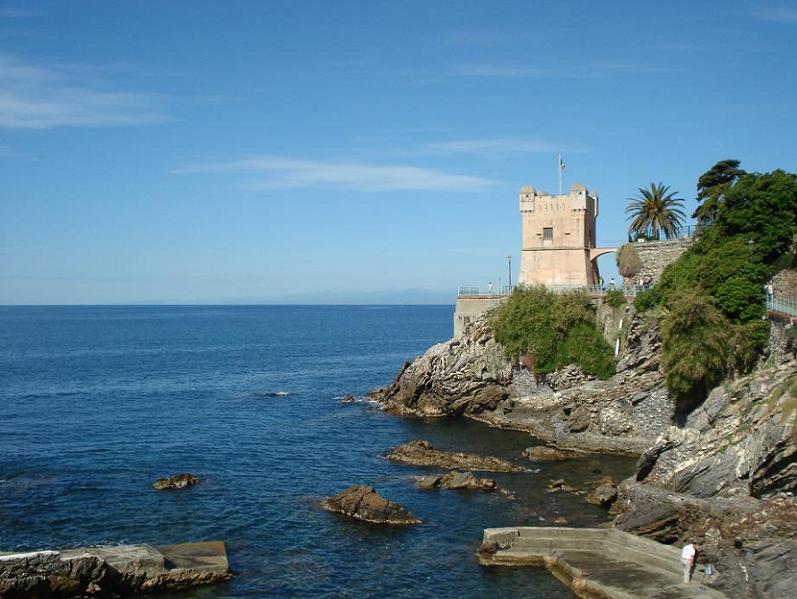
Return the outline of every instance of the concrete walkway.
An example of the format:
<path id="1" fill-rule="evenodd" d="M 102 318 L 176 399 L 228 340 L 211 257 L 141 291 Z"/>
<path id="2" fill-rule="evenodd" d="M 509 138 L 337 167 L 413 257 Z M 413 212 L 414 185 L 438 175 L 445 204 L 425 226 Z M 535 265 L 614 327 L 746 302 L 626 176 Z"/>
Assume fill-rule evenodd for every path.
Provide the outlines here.
<path id="1" fill-rule="evenodd" d="M 496 542 L 498 549 L 495 553 L 479 553 L 480 564 L 491 566 L 543 566 L 581 597 L 592 599 L 723 599 L 725 595 L 701 583 L 703 571 L 696 572 L 691 583 L 683 584 L 679 549 L 613 529 L 589 529 L 542 527 L 492 528 L 484 530 L 484 542 Z"/>

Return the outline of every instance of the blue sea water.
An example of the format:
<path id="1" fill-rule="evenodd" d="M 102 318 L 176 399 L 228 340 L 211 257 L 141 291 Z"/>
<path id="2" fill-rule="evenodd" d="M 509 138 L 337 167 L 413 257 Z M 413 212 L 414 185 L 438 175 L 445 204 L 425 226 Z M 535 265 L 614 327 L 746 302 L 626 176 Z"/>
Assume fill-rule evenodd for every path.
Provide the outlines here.
<path id="1" fill-rule="evenodd" d="M 573 495 L 544 493 L 549 478 L 588 479 L 598 471 L 625 477 L 632 469 L 629 459 L 605 457 L 542 465 L 540 472 L 494 475 L 501 486 L 515 493 L 515 501 L 503 494 L 416 490 L 413 479 L 425 470 L 390 463 L 382 456 L 391 446 L 422 437 L 443 448 L 475 451 L 522 461 L 520 451 L 535 442 L 525 434 L 492 429 L 468 420 L 405 419 L 387 415 L 366 402 L 344 405 L 338 399 L 389 383 L 403 362 L 451 336 L 451 306 L 283 306 L 121 307 L 0 307 L 0 551 L 139 542 L 161 544 L 217 539 L 226 541 L 235 578 L 230 582 L 174 595 L 181 597 L 510 597 L 555 598 L 572 596 L 545 571 L 533 569 L 483 569 L 472 558 L 484 527 L 546 524 L 559 513 L 575 524 L 590 525 L 608 520 L 606 512 Z M 423 525 L 405 528 L 384 528 L 348 521 L 318 509 L 319 500 L 356 483 L 373 484 L 384 496 L 399 502 L 423 519 Z M 188 471 L 203 477 L 200 485 L 176 492 L 157 492 L 150 485 L 155 478 Z"/>

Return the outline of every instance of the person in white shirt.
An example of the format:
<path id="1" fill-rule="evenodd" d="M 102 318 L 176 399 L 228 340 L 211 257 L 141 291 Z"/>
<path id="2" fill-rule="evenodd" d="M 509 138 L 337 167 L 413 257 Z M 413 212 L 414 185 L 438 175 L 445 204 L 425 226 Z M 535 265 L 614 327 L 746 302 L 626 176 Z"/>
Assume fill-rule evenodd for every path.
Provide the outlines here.
<path id="1" fill-rule="evenodd" d="M 683 581 L 685 584 L 690 582 L 692 569 L 694 564 L 696 549 L 692 543 L 689 543 L 682 549 L 681 560 L 683 567 Z"/>

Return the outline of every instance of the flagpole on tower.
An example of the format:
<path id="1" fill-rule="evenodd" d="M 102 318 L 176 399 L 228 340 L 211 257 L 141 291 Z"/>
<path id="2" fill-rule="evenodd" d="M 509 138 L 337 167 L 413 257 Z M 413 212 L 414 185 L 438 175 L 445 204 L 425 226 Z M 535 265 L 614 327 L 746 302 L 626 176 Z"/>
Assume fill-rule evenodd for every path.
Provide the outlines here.
<path id="1" fill-rule="evenodd" d="M 562 172 L 564 165 L 562 158 L 561 153 L 557 153 L 557 164 L 558 186 L 558 194 L 562 196 Z"/>

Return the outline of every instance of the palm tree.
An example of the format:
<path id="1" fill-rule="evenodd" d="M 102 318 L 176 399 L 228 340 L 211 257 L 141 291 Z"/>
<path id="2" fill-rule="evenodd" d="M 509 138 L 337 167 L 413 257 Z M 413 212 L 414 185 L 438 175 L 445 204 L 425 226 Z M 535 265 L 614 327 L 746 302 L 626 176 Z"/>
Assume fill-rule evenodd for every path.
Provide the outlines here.
<path id="1" fill-rule="evenodd" d="M 677 236 L 679 228 L 683 226 L 685 216 L 682 210 L 684 200 L 676 197 L 679 192 L 675 191 L 669 192 L 670 187 L 659 183 L 650 183 L 649 188 L 639 188 L 637 195 L 629 199 L 629 204 L 625 210 L 632 222 L 629 226 L 629 233 L 654 239 L 659 239 L 659 232 L 663 231 L 667 239 Z"/>

